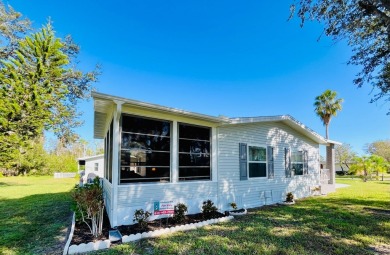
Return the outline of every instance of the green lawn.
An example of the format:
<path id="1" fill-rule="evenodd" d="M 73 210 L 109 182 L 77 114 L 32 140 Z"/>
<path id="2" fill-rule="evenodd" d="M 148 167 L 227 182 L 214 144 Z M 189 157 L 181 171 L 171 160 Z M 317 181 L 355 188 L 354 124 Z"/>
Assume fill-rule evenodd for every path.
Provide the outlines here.
<path id="1" fill-rule="evenodd" d="M 66 229 L 71 221 L 70 203 L 71 199 L 69 193 L 76 183 L 76 179 L 55 179 L 52 177 L 5 177 L 0 179 L 0 254 L 62 254 L 61 246 L 64 240 L 66 233 Z"/>
<path id="2" fill-rule="evenodd" d="M 192 231 L 115 246 L 108 250 L 96 252 L 91 254 L 390 254 L 390 182 L 369 182 L 365 183 L 360 180 L 351 180 L 343 179 L 338 182 L 352 185 L 347 188 L 341 188 L 335 193 L 325 197 L 316 197 L 298 201 L 295 206 L 270 206 L 252 210 L 246 215 L 227 223 L 219 224 Z M 0 179 L 0 254 L 61 254 L 61 244 L 65 235 L 64 230 L 70 222 L 70 199 L 69 192 L 75 184 L 76 179 L 54 179 L 50 177 L 13 177 Z"/>
<path id="3" fill-rule="evenodd" d="M 124 244 L 113 247 L 108 250 L 96 252 L 91 254 L 300 254 L 390 254 L 390 182 L 370 182 L 364 183 L 360 180 L 339 180 L 339 183 L 350 184 L 350 187 L 338 189 L 336 193 L 323 197 L 317 197 L 300 200 L 293 206 L 271 206 L 250 210 L 249 214 L 236 219 L 230 222 L 206 227 L 196 230 L 153 239 L 145 239 L 135 243 Z"/>

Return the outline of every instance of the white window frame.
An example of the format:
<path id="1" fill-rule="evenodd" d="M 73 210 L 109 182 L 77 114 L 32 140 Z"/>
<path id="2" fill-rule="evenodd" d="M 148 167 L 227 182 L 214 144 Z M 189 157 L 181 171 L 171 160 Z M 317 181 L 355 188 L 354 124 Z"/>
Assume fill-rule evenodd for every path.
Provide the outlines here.
<path id="1" fill-rule="evenodd" d="M 95 172 L 99 171 L 99 164 L 100 163 L 96 162 L 94 164 L 94 170 Z"/>
<path id="2" fill-rule="evenodd" d="M 290 155 L 291 159 L 290 158 L 291 162 L 291 170 L 293 174 L 293 176 L 300 176 L 304 176 L 304 151 L 302 150 L 291 150 L 291 157 Z M 301 164 L 302 166 L 302 174 L 298 174 L 298 175 L 293 170 L 293 165 L 295 164 Z M 293 154 L 295 153 L 301 153 L 302 155 L 302 161 L 293 161 Z"/>
<path id="3" fill-rule="evenodd" d="M 252 144 L 247 144 L 247 173 L 248 179 L 263 179 L 268 178 L 268 158 L 267 147 L 266 145 Z M 266 174 L 265 176 L 255 177 L 250 177 L 249 164 L 251 163 L 265 163 L 266 165 Z M 265 148 L 265 161 L 252 161 L 248 160 L 250 159 L 249 153 L 250 147 L 254 147 Z"/>

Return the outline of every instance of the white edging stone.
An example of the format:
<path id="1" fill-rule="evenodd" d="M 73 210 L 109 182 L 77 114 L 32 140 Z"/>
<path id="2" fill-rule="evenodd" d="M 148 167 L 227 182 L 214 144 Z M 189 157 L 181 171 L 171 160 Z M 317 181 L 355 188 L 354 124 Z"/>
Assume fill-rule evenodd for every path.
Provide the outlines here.
<path id="1" fill-rule="evenodd" d="M 66 243 L 63 251 L 63 255 L 67 255 L 68 253 L 69 246 L 72 239 L 75 227 L 75 213 L 73 213 L 71 229 L 69 234 L 68 239 Z"/>
<path id="2" fill-rule="evenodd" d="M 122 237 L 122 243 L 125 243 L 139 240 L 145 238 L 153 237 L 157 237 L 163 235 L 169 234 L 181 231 L 193 230 L 204 226 L 216 223 L 225 222 L 234 219 L 233 215 L 220 218 L 196 223 L 187 224 L 174 227 L 156 230 L 155 231 L 145 232 L 141 234 L 140 233 L 136 234 L 126 235 Z"/>
<path id="3" fill-rule="evenodd" d="M 285 205 L 294 205 L 295 204 L 295 200 L 294 200 L 291 202 L 283 201 L 278 204 Z"/>
<path id="4" fill-rule="evenodd" d="M 74 254 L 93 251 L 104 249 L 105 249 L 109 248 L 111 243 L 110 240 L 100 240 L 102 241 L 90 242 L 87 244 L 83 243 L 78 245 L 72 245 L 69 247 L 68 254 Z"/>
<path id="5" fill-rule="evenodd" d="M 233 211 L 229 212 L 231 214 L 229 215 L 235 216 L 239 216 L 247 214 L 247 209 L 244 208 L 244 212 L 231 212 Z"/>

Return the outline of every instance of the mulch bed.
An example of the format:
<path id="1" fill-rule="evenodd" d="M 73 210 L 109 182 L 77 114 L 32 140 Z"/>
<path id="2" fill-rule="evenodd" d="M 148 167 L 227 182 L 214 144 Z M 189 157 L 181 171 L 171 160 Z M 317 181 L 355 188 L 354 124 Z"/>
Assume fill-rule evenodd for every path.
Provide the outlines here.
<path id="1" fill-rule="evenodd" d="M 76 221 L 73 235 L 72 240 L 70 245 L 77 245 L 83 243 L 87 243 L 96 241 L 100 240 L 104 240 L 108 239 L 109 235 L 109 230 L 111 229 L 108 216 L 105 210 L 104 209 L 103 230 L 103 234 L 100 236 L 96 238 L 90 233 L 90 229 L 88 227 L 84 222 L 80 221 Z"/>
<path id="2" fill-rule="evenodd" d="M 237 213 L 241 213 L 245 212 L 245 209 L 236 209 L 238 210 L 233 210 L 229 212 Z"/>
<path id="3" fill-rule="evenodd" d="M 212 219 L 220 218 L 225 216 L 224 214 L 217 212 L 213 217 L 205 219 L 201 213 L 188 215 L 185 216 L 185 221 L 182 223 L 176 223 L 172 218 L 156 219 L 158 220 L 149 221 L 146 229 L 140 228 L 138 224 L 117 226 L 117 229 L 121 232 L 122 236 L 152 231 L 160 229 L 173 227 L 186 224 L 196 223 L 207 220 Z M 85 223 L 76 221 L 75 228 L 72 240 L 71 245 L 75 244 L 75 245 L 101 240 L 105 240 L 109 238 L 109 230 L 111 230 L 108 217 L 105 211 L 104 213 L 103 228 L 103 233 L 101 237 L 95 238 L 91 235 L 89 229 Z"/>

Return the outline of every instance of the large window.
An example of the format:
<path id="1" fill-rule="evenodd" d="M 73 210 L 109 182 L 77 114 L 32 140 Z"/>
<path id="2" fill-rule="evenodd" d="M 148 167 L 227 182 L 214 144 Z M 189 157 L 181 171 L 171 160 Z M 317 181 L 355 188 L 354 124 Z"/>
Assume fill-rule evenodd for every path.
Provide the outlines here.
<path id="1" fill-rule="evenodd" d="M 303 175 L 304 161 L 303 152 L 301 151 L 296 151 L 291 153 L 291 164 L 292 170 L 294 173 L 294 175 Z"/>
<path id="2" fill-rule="evenodd" d="M 202 127 L 196 126 L 180 123 L 179 126 L 179 181 L 206 180 L 211 180 L 211 156 L 210 152 L 211 148 L 211 144 L 210 140 L 211 134 L 211 129 L 207 127 Z"/>
<path id="3" fill-rule="evenodd" d="M 250 146 L 248 146 L 248 157 L 249 155 L 248 162 L 249 176 L 250 178 L 259 177 L 266 177 L 267 175 L 266 147 Z"/>
<path id="4" fill-rule="evenodd" d="M 163 121 L 137 117 L 126 115 L 122 116 L 121 148 L 120 167 L 121 171 L 120 178 L 121 183 L 138 182 L 169 182 L 170 178 L 170 151 L 171 147 L 170 142 L 170 130 L 171 123 L 167 121 Z"/>

